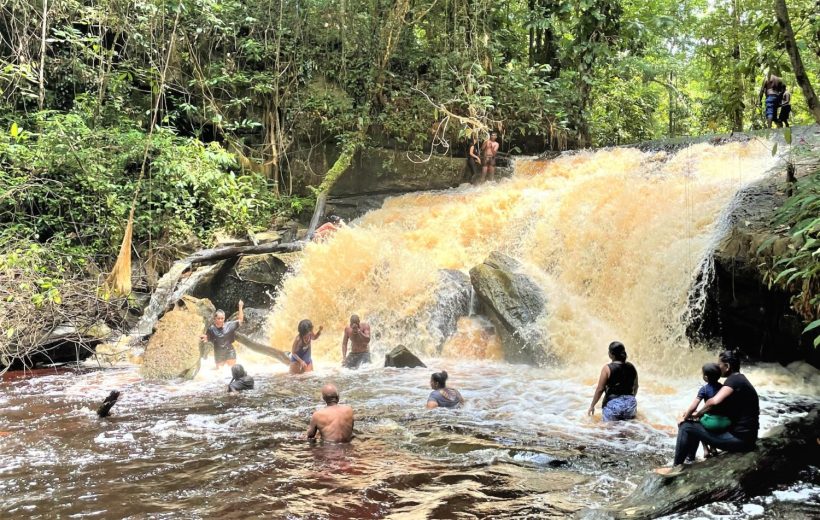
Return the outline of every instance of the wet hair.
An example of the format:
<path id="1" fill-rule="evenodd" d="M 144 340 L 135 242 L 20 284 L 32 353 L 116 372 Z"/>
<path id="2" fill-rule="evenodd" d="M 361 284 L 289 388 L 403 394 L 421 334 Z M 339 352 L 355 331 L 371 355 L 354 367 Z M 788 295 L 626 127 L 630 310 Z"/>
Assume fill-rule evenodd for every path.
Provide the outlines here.
<path id="1" fill-rule="evenodd" d="M 358 315 L 354 314 L 350 316 L 350 323 L 356 323 L 360 324 L 360 318 Z"/>
<path id="2" fill-rule="evenodd" d="M 327 221 L 336 224 L 340 222 L 341 218 L 338 216 L 334 214 L 328 216 Z"/>
<path id="3" fill-rule="evenodd" d="M 705 363 L 702 368 L 702 374 L 710 384 L 718 381 L 721 376 L 721 371 L 719 365 L 715 363 Z"/>
<path id="4" fill-rule="evenodd" d="M 435 383 L 438 388 L 446 388 L 446 382 L 448 378 L 448 373 L 443 370 L 440 372 L 431 374 L 431 380 Z"/>
<path id="5" fill-rule="evenodd" d="M 218 309 L 214 314 L 214 319 L 220 315 L 224 318 L 226 315 L 225 311 L 221 309 Z"/>
<path id="6" fill-rule="evenodd" d="M 727 350 L 719 353 L 719 360 L 722 362 L 727 364 L 732 372 L 740 372 L 740 360 L 735 351 Z"/>
<path id="7" fill-rule="evenodd" d="M 247 374 L 244 368 L 241 364 L 237 364 L 231 367 L 232 377 L 232 382 L 240 379 L 246 376 Z"/>
<path id="8" fill-rule="evenodd" d="M 300 337 L 304 336 L 313 330 L 313 326 L 312 322 L 308 319 L 304 319 L 299 322 L 298 327 L 298 332 Z"/>
<path id="9" fill-rule="evenodd" d="M 614 360 L 621 361 L 626 361 L 627 357 L 625 346 L 620 342 L 616 341 L 609 344 L 608 350 L 609 354 Z"/>

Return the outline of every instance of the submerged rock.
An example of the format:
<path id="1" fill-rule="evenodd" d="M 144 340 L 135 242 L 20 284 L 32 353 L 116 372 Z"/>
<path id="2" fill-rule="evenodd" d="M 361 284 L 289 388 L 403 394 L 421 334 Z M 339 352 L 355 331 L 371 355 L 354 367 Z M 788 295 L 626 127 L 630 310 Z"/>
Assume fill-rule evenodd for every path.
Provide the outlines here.
<path id="1" fill-rule="evenodd" d="M 426 368 L 426 366 L 419 358 L 403 345 L 399 345 L 385 356 L 385 367 L 404 368 L 414 368 L 419 367 Z"/>
<path id="2" fill-rule="evenodd" d="M 470 270 L 470 278 L 477 297 L 481 304 L 483 312 L 492 322 L 502 341 L 506 361 L 539 365 L 546 363 L 549 357 L 544 347 L 545 342 L 539 331 L 532 326 L 545 310 L 546 297 L 541 289 L 535 282 L 522 272 L 520 263 L 514 259 L 494 250 L 483 263 Z"/>

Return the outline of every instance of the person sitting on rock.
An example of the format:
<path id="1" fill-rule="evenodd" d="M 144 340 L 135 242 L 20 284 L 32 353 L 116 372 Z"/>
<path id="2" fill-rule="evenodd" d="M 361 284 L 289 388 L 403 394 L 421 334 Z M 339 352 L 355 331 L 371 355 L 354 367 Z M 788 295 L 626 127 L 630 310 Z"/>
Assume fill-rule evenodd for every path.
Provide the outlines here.
<path id="1" fill-rule="evenodd" d="M 217 310 L 213 318 L 213 324 L 209 326 L 205 334 L 200 337 L 201 341 L 209 341 L 213 344 L 214 352 L 214 357 L 217 369 L 224 365 L 233 366 L 236 364 L 236 352 L 233 344 L 235 340 L 236 330 L 244 323 L 243 301 L 239 299 L 237 319 L 226 322 L 226 315 L 224 310 Z"/>
<path id="2" fill-rule="evenodd" d="M 638 377 L 636 369 L 631 363 L 627 362 L 627 353 L 623 344 L 617 341 L 611 343 L 608 348 L 609 356 L 612 362 L 603 366 L 593 398 L 588 411 L 589 416 L 594 415 L 594 409 L 602 394 L 605 395 L 602 408 L 603 421 L 627 420 L 635 418 L 637 411 L 636 395 L 638 390 Z"/>
<path id="3" fill-rule="evenodd" d="M 706 384 L 701 387 L 696 397 L 692 402 L 689 407 L 680 417 L 679 423 L 689 420 L 694 420 L 691 415 L 695 412 L 702 401 L 707 401 L 717 395 L 723 385 L 718 381 L 721 376 L 721 371 L 719 365 L 715 363 L 708 363 L 702 366 L 702 376 Z M 725 431 L 730 426 L 731 422 L 728 418 L 721 414 L 718 405 L 711 410 L 712 413 L 701 415 L 700 422 L 709 432 L 719 433 Z M 716 453 L 713 448 L 704 442 L 703 444 L 704 452 L 708 458 Z"/>
<path id="4" fill-rule="evenodd" d="M 319 242 L 327 240 L 344 225 L 344 223 L 341 218 L 336 215 L 330 215 L 327 219 L 325 223 L 316 229 L 313 236 L 313 240 Z"/>
<path id="5" fill-rule="evenodd" d="M 724 351 L 718 357 L 721 374 L 726 378 L 722 387 L 714 397 L 706 401 L 705 406 L 699 410 L 692 413 L 690 417 L 698 420 L 719 406 L 732 423 L 727 430 L 721 433 L 709 431 L 701 422 L 681 421 L 679 425 L 673 467 L 679 466 L 687 460 L 694 460 L 699 444 L 704 442 L 716 448 L 730 452 L 748 452 L 755 448 L 759 427 L 759 399 L 756 390 L 746 377 L 740 373 L 740 360 L 733 351 Z M 662 468 L 655 471 L 662 474 L 668 473 L 674 468 Z"/>
<path id="6" fill-rule="evenodd" d="M 312 341 L 319 338 L 323 329 L 322 325 L 314 335 L 313 331 L 313 323 L 308 319 L 303 319 L 298 325 L 298 334 L 294 341 L 292 346 L 290 359 L 291 359 L 289 370 L 291 374 L 299 374 L 313 371 L 312 354 Z"/>
<path id="7" fill-rule="evenodd" d="M 349 326 L 345 328 L 342 344 L 342 355 L 343 359 L 342 363 L 344 367 L 355 369 L 365 363 L 370 363 L 369 345 L 371 332 L 370 327 L 367 323 L 362 323 L 359 316 L 354 314 L 350 318 L 350 322 Z M 348 356 L 348 342 L 351 342 L 351 351 Z"/>
<path id="8" fill-rule="evenodd" d="M 323 441 L 336 442 L 350 442 L 353 436 L 354 418 L 353 409 L 349 406 L 339 404 L 339 392 L 333 384 L 325 384 L 322 389 L 322 397 L 326 404 L 326 408 L 316 411 L 312 415 L 307 433 L 307 439 L 314 440 L 319 433 Z"/>
<path id="9" fill-rule="evenodd" d="M 249 376 L 242 365 L 238 364 L 231 367 L 232 373 L 232 378 L 228 386 L 228 393 L 236 393 L 253 389 L 255 383 L 253 377 Z"/>
<path id="10" fill-rule="evenodd" d="M 446 387 L 446 383 L 448 378 L 448 374 L 445 370 L 437 373 L 432 373 L 430 381 L 430 385 L 433 391 L 429 394 L 428 399 L 426 404 L 426 408 L 430 409 L 442 407 L 443 408 L 453 408 L 463 405 L 465 401 L 458 390 Z"/>

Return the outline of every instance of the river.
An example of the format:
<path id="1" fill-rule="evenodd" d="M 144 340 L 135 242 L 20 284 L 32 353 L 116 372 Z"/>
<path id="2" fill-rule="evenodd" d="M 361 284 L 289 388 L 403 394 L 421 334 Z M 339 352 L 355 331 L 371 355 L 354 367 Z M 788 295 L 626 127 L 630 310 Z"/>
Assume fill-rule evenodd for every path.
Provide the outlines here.
<path id="1" fill-rule="evenodd" d="M 725 230 L 726 214 L 744 187 L 766 175 L 774 163 L 768 142 L 754 141 L 717 147 L 698 145 L 673 155 L 622 149 L 568 155 L 553 161 L 518 161 L 513 177 L 495 184 L 393 198 L 325 243 L 308 245 L 296 271 L 285 280 L 265 333 L 272 345 L 287 350 L 299 320 L 309 317 L 326 331 L 314 344 L 315 374 L 288 376 L 284 367 L 240 349 L 239 356 L 258 386 L 240 397 L 225 394 L 230 373 L 205 366 L 193 381 L 163 383 L 143 380 L 135 366 L 98 369 L 90 363 L 75 373 L 7 374 L 0 386 L 0 518 L 247 518 L 263 516 L 292 519 L 398 518 L 563 518 L 585 508 L 605 505 L 631 492 L 649 469 L 671 461 L 677 414 L 684 410 L 701 385 L 699 365 L 715 359 L 715 349 L 688 341 L 685 326 L 703 303 L 696 279 L 710 268 L 710 252 Z M 534 323 L 557 364 L 542 368 L 506 364 L 498 340 L 479 316 L 461 318 L 456 335 L 447 341 L 431 323 L 440 268 L 468 271 L 495 249 L 515 257 L 547 296 L 547 311 Z M 817 406 L 820 375 L 811 367 L 760 365 L 742 368 L 761 394 L 763 431 Z M 639 414 L 635 421 L 607 425 L 585 414 L 610 341 L 622 340 L 640 375 Z M 747 518 L 787 510 L 798 499 L 808 519 L 819 511 L 820 479 L 809 470 L 800 483 L 746 503 L 715 504 L 675 518 Z M 330 380 L 340 388 L 342 401 L 356 410 L 355 440 L 349 445 L 310 444 L 303 438 L 311 412 L 320 406 L 319 388 Z M 361 314 L 373 327 L 375 365 L 356 372 L 339 368 L 341 331 L 351 313 Z M 468 402 L 462 410 L 424 410 L 431 371 L 445 369 Z M 402 343 L 423 357 L 429 369 L 380 369 L 382 354 Z M 94 409 L 113 388 L 123 393 L 110 419 L 97 419 Z"/>

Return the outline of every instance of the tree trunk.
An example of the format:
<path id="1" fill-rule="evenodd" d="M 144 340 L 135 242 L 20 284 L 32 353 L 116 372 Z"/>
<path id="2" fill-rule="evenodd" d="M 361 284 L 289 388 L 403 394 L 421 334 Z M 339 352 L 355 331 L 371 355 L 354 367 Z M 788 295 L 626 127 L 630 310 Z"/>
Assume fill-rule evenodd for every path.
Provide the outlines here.
<path id="1" fill-rule="evenodd" d="M 796 44 L 794 32 L 791 25 L 785 0 L 774 0 L 774 8 L 777 20 L 783 34 L 785 44 L 794 72 L 796 80 L 802 91 L 810 112 L 818 124 L 820 124 L 820 103 L 807 75 Z"/>
<path id="2" fill-rule="evenodd" d="M 40 62 L 38 84 L 39 88 L 38 97 L 38 106 L 39 110 L 43 110 L 45 94 L 44 73 L 46 46 L 48 11 L 48 0 L 43 0 L 42 24 L 40 54 Z"/>
<path id="3" fill-rule="evenodd" d="M 225 247 L 201 250 L 193 253 L 185 259 L 192 264 L 197 263 L 211 263 L 241 255 L 246 255 L 272 253 L 277 252 L 282 253 L 298 251 L 304 247 L 304 243 L 300 242 L 284 243 L 273 242 L 269 244 L 241 246 L 229 246 Z"/>

